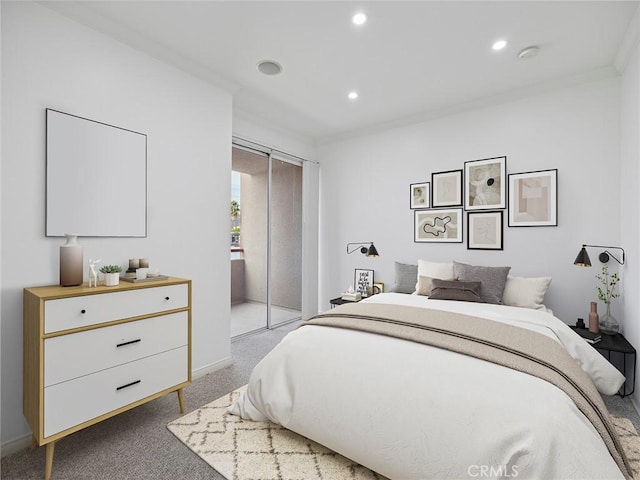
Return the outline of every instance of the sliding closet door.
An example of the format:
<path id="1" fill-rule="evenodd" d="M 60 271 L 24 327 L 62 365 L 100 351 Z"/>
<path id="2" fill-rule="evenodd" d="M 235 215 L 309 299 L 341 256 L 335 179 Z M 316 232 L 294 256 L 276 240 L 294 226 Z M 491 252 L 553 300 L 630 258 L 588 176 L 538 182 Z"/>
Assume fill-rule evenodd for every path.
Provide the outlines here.
<path id="1" fill-rule="evenodd" d="M 302 165 L 271 157 L 271 168 L 270 211 L 269 217 L 270 223 L 270 327 L 301 318 L 302 314 L 302 206 L 303 198 L 302 194 L 303 172 Z"/>
<path id="2" fill-rule="evenodd" d="M 231 245 L 231 337 L 233 337 L 268 327 L 268 231 L 269 159 L 267 155 L 236 148 L 232 149 Z"/>

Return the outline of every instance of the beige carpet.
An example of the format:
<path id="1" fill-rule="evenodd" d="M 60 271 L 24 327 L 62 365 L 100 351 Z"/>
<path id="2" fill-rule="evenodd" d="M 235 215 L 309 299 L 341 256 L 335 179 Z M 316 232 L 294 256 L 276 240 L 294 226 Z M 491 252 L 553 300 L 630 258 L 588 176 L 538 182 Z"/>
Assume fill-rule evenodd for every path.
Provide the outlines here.
<path id="1" fill-rule="evenodd" d="M 244 386 L 168 424 L 168 429 L 180 440 L 228 480 L 309 480 L 313 479 L 332 480 L 362 480 L 376 479 L 385 480 L 386 478 L 306 438 L 270 422 L 251 422 L 227 413 L 226 409 L 247 386 Z M 634 471 L 634 478 L 640 479 L 640 439 L 631 421 L 621 417 L 612 417 Z"/>

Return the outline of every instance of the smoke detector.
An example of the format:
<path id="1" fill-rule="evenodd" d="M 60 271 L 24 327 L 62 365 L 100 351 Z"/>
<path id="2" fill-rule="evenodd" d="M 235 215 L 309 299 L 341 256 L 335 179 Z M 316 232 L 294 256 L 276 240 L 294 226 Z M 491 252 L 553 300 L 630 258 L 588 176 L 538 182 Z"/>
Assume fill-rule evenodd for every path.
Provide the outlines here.
<path id="1" fill-rule="evenodd" d="M 535 57 L 539 52 L 540 48 L 537 46 L 530 46 L 523 49 L 518 53 L 518 57 L 523 60 L 529 59 Z"/>

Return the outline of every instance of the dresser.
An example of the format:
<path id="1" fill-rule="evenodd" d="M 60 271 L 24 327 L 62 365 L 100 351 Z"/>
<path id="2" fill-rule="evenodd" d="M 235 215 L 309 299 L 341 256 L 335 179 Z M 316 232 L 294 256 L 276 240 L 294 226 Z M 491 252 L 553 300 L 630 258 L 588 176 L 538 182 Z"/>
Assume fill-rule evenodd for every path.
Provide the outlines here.
<path id="1" fill-rule="evenodd" d="M 176 392 L 180 410 L 184 414 L 183 387 L 191 382 L 191 280 L 170 277 L 164 280 L 135 283 L 123 282 L 113 287 L 101 286 L 90 288 L 85 284 L 76 287 L 44 286 L 24 289 L 23 342 L 23 413 L 32 430 L 34 446 L 46 445 L 45 480 L 51 477 L 55 442 L 69 434 L 169 393 Z"/>

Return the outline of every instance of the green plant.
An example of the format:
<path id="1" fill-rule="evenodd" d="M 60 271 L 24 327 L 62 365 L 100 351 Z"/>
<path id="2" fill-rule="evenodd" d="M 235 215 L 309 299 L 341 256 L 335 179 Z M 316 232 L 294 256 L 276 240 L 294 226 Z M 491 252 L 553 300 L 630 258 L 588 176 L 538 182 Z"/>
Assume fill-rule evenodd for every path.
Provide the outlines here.
<path id="1" fill-rule="evenodd" d="M 617 273 L 610 275 L 608 271 L 608 267 L 606 265 L 602 267 L 602 272 L 595 276 L 600 282 L 602 285 L 597 287 L 598 296 L 599 300 L 608 305 L 610 304 L 611 300 L 619 297 L 620 295 L 615 292 L 616 286 L 621 281 Z"/>
<path id="2" fill-rule="evenodd" d="M 118 273 L 122 271 L 122 268 L 118 265 L 105 265 L 100 268 L 100 272 L 107 274 L 112 273 Z"/>

